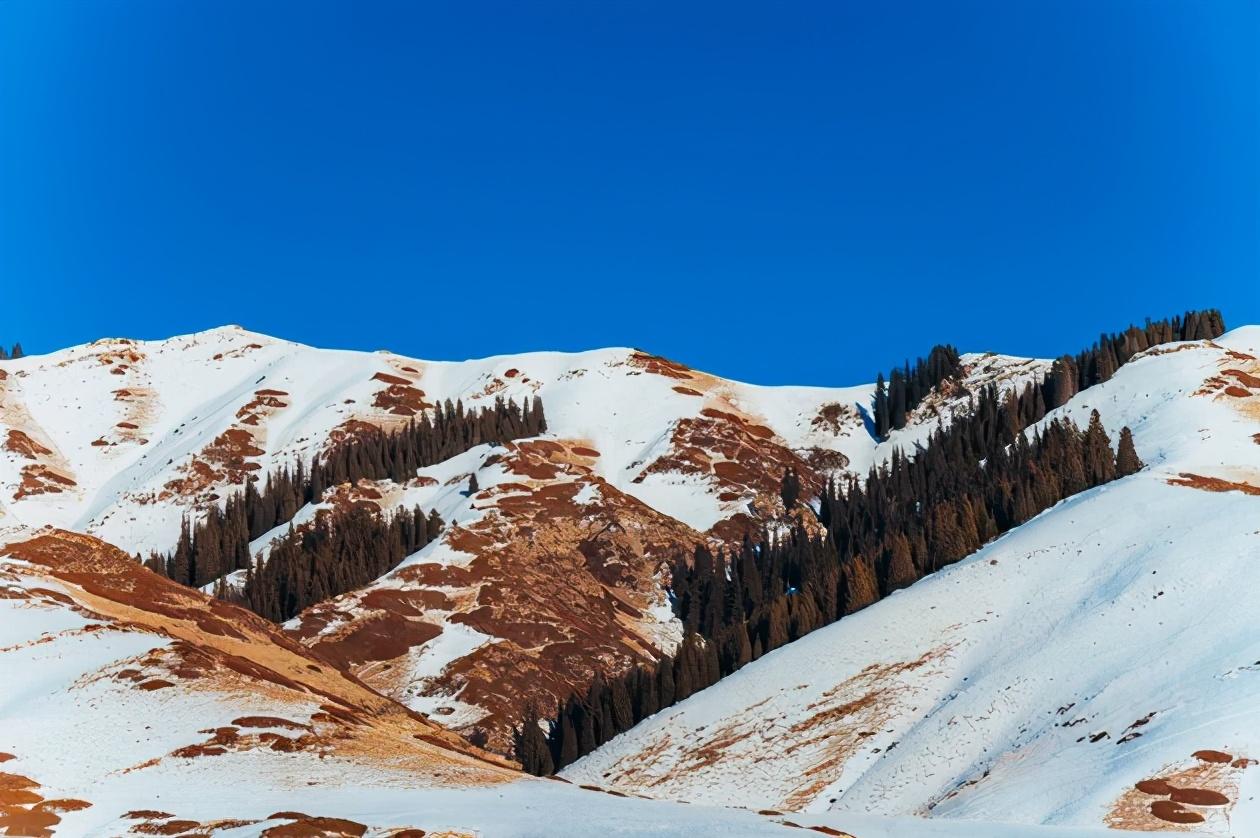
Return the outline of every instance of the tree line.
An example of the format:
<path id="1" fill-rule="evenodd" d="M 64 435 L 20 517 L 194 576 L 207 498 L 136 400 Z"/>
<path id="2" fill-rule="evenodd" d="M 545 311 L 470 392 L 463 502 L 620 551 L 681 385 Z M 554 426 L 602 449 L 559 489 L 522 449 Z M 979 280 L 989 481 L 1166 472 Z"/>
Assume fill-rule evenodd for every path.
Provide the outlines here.
<path id="1" fill-rule="evenodd" d="M 365 425 L 306 467 L 298 460 L 292 468 L 282 467 L 267 475 L 261 491 L 255 481 L 248 482 L 242 491 L 231 494 L 222 507 L 212 506 L 194 526 L 184 519 L 175 549 L 168 555 L 152 554 L 145 563 L 149 568 L 189 586 L 202 587 L 233 571 L 251 567 L 250 542 L 291 520 L 305 504 L 319 502 L 328 487 L 364 479 L 403 482 L 415 476 L 417 469 L 438 463 L 483 443 L 500 443 L 545 433 L 546 421 L 541 399 L 533 398 L 520 405 L 511 400 L 496 399 L 494 405 L 468 411 L 461 402 L 443 402 L 398 430 L 388 431 Z"/>
<path id="2" fill-rule="evenodd" d="M 881 372 L 878 377 L 873 407 L 873 418 L 876 434 L 880 438 L 886 438 L 891 430 L 904 428 L 910 411 L 917 407 L 927 395 L 940 386 L 944 380 L 957 378 L 962 372 L 961 360 L 957 349 L 950 345 L 937 345 L 932 348 L 927 358 L 919 358 L 913 368 L 906 362 L 903 369 L 892 369 L 887 385 Z"/>
<path id="3" fill-rule="evenodd" d="M 13 344 L 11 349 L 6 351 L 2 344 L 0 346 L 0 360 L 19 359 L 26 356 L 20 342 Z"/>
<path id="4" fill-rule="evenodd" d="M 730 674 L 767 653 L 873 603 L 920 578 L 977 551 L 985 543 L 1074 494 L 1141 470 L 1130 428 L 1122 427 L 1115 451 L 1096 410 L 1084 431 L 1064 417 L 1024 433 L 1060 403 L 1056 382 L 1041 381 L 1004 395 L 992 384 L 972 399 L 971 410 L 933 432 L 911 457 L 896 449 L 887 464 L 872 469 L 864 481 L 830 482 L 819 499 L 818 518 L 824 529 L 819 537 L 798 526 L 779 539 L 765 532 L 757 542 L 747 535 L 739 549 L 713 554 L 703 547 L 674 565 L 669 598 L 685 632 L 678 652 L 611 678 L 598 674 L 586 690 L 567 698 L 550 718 L 531 707 L 517 732 L 516 753 L 526 771 L 542 775 L 561 769 L 643 719 Z M 1102 354 L 1123 364 L 1141 350 L 1168 341 L 1212 338 L 1224 332 L 1224 321 L 1215 310 L 1170 319 L 1107 337 L 1079 354 L 1076 369 L 1089 369 L 1094 384 Z M 944 347 L 934 363 L 922 362 L 899 380 L 908 381 L 924 367 L 931 376 L 948 368 L 950 352 Z M 799 501 L 800 478 L 790 471 L 784 474 L 781 496 L 788 508 Z"/>
<path id="5" fill-rule="evenodd" d="M 1049 410 L 1064 404 L 1081 390 L 1110 379 L 1119 368 L 1137 354 L 1157 345 L 1179 341 L 1213 339 L 1225 333 L 1225 322 L 1219 310 L 1208 309 L 1154 321 L 1147 319 L 1143 327 L 1132 325 L 1121 332 L 1101 335 L 1093 345 L 1074 355 L 1065 355 L 1055 360 L 1041 384 L 1042 394 Z M 882 372 L 878 377 L 873 403 L 873 423 L 876 436 L 884 440 L 892 430 L 904 429 L 909 415 L 927 395 L 940 387 L 943 382 L 959 377 L 963 370 L 958 350 L 949 345 L 934 346 L 926 359 L 920 358 L 912 368 L 907 361 L 902 369 L 893 369 L 886 384 Z"/>
<path id="6" fill-rule="evenodd" d="M 1216 339 L 1227 331 L 1221 312 L 1215 308 L 1201 311 L 1188 311 L 1182 315 L 1153 322 L 1148 319 L 1142 328 L 1131 325 L 1122 332 L 1101 335 L 1097 342 L 1074 356 L 1065 355 L 1055 360 L 1043 384 L 1050 410 L 1064 404 L 1078 392 L 1095 384 L 1109 380 L 1118 369 L 1139 353 L 1155 346 L 1169 342 Z"/>

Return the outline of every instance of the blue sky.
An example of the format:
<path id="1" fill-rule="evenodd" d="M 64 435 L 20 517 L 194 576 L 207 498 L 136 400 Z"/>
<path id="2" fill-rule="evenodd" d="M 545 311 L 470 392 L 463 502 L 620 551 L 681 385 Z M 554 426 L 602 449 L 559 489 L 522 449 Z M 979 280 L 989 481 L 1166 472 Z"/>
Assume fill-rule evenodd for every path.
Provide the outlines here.
<path id="1" fill-rule="evenodd" d="M 457 358 L 538 349 L 636 345 L 730 377 L 767 383 L 852 384 L 945 340 L 965 349 L 1044 355 L 1081 348 L 1103 330 L 1193 307 L 1221 306 L 1229 323 L 1260 322 L 1260 70 L 1257 60 L 1258 5 L 1250 0 L 856 3 L 501 2 L 238 2 L 234 0 L 3 0 L 0 16 L 0 340 L 40 352 L 105 336 L 159 337 L 230 323 L 314 344 Z"/>

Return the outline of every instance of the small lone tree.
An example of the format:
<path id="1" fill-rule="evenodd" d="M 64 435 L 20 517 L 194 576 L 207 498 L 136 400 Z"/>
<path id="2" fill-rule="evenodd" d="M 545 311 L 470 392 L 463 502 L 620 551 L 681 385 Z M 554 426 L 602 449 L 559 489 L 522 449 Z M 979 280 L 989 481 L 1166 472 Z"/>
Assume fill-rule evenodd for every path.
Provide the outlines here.
<path id="1" fill-rule="evenodd" d="M 1116 463 L 1116 477 L 1123 477 L 1133 474 L 1141 470 L 1145 466 L 1136 451 L 1133 441 L 1131 430 L 1125 425 L 1120 433 Z"/>
<path id="2" fill-rule="evenodd" d="M 479 491 L 479 484 L 475 473 L 470 476 L 467 493 L 469 497 L 475 494 Z"/>
<path id="3" fill-rule="evenodd" d="M 799 498 L 801 486 L 799 478 L 794 469 L 790 467 L 784 473 L 781 483 L 781 497 L 786 510 L 791 510 L 796 504 Z"/>

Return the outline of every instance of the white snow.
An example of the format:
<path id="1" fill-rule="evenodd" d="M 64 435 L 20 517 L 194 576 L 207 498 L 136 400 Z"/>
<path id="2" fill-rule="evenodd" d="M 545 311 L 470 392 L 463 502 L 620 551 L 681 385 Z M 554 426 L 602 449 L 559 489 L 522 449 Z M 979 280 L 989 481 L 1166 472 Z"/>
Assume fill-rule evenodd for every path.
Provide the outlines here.
<path id="1" fill-rule="evenodd" d="M 1098 408 L 1114 442 L 1122 425 L 1130 425 L 1147 471 L 1067 500 L 963 561 L 877 604 L 775 652 L 616 739 L 563 772 L 575 782 L 599 782 L 655 796 L 708 804 L 773 807 L 802 792 L 808 810 L 982 821 L 1100 827 L 1112 804 L 1136 782 L 1195 764 L 1194 751 L 1217 748 L 1239 758 L 1260 756 L 1260 638 L 1253 629 L 1255 560 L 1260 554 L 1260 496 L 1168 485 L 1182 471 L 1260 485 L 1260 409 L 1192 393 L 1232 362 L 1220 349 L 1203 347 L 1139 358 L 1122 368 L 1113 380 L 1083 393 L 1059 411 L 1083 426 Z M 1231 814 L 1204 808 L 1206 834 L 1254 835 L 1260 826 L 1260 806 L 1254 799 L 1260 769 L 1251 768 Z M 1230 332 L 1219 344 L 1254 355 L 1260 347 L 1260 328 Z M 874 705 L 808 724 L 821 708 L 869 698 Z M 719 757 L 701 760 L 696 749 L 721 738 Z M 1120 744 L 1126 731 L 1142 734 Z M 1147 725 L 1132 725 L 1154 711 Z"/>

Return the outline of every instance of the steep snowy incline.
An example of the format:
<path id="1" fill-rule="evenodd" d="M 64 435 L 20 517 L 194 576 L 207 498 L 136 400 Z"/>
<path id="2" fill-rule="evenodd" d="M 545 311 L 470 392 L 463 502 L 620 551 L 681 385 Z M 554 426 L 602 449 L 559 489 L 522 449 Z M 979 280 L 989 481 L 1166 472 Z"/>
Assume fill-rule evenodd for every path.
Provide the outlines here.
<path id="1" fill-rule="evenodd" d="M 801 833 L 789 817 L 644 800 L 526 777 L 314 658 L 262 620 L 156 577 L 119 551 L 87 536 L 50 529 L 36 533 L 8 527 L 0 547 L 0 668 L 9 677 L 0 680 L 0 834 L 37 836 L 68 835 L 361 836 L 399 838 L 421 834 L 582 837 L 595 832 L 635 836 L 690 836 L 708 830 L 734 836 L 783 836 Z M 863 818 L 861 838 L 916 834 L 913 824 Z M 1082 833 L 1014 832 L 1021 838 L 1090 838 Z M 832 835 L 850 818 L 827 816 Z M 986 836 L 1012 835 L 996 825 Z"/>
<path id="2" fill-rule="evenodd" d="M 692 698 L 657 715 L 564 771 L 569 779 L 670 799 L 755 807 L 1143 829 L 1195 828 L 1212 835 L 1260 835 L 1260 640 L 1251 626 L 1260 532 L 1260 328 L 1242 328 L 1214 342 L 1178 344 L 1152 350 L 1059 410 L 1083 425 L 1097 408 L 1112 436 L 1128 424 L 1147 470 L 1072 498 L 989 545 L 979 553 L 865 610 L 767 656 Z"/>

